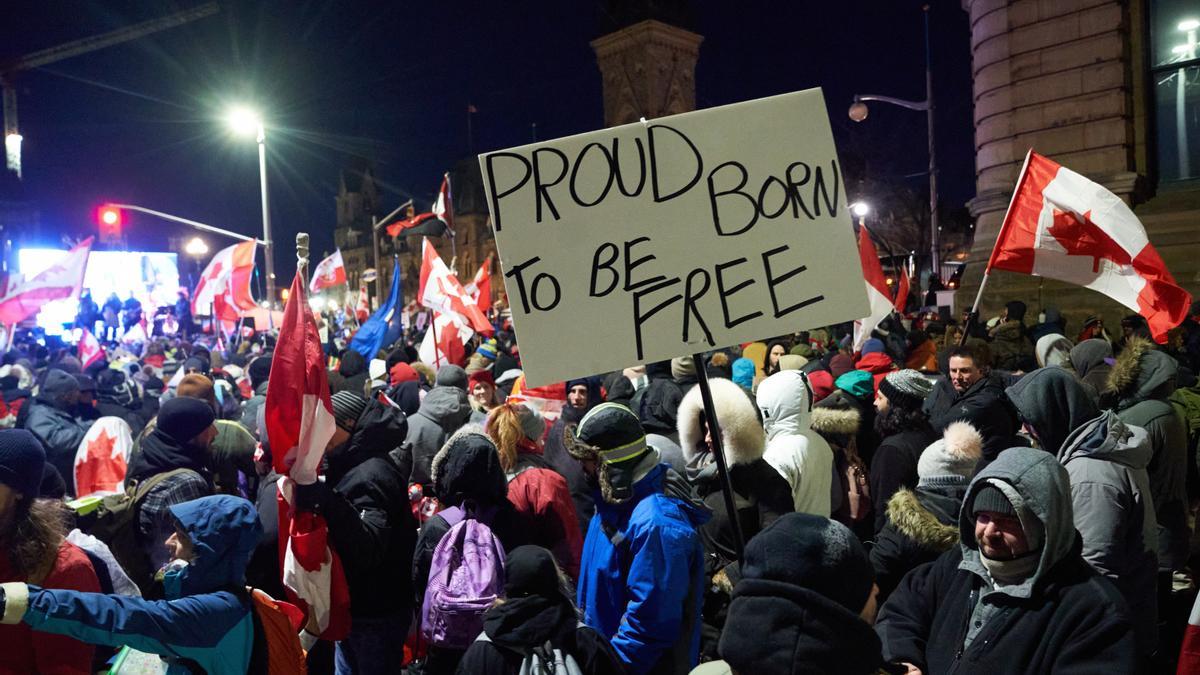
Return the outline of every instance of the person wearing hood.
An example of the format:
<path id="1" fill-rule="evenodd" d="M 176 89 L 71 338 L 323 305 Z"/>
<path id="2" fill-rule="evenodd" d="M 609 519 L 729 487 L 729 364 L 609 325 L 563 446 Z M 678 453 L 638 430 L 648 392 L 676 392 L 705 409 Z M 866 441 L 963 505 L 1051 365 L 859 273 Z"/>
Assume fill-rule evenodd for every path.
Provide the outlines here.
<path id="1" fill-rule="evenodd" d="M 315 512 L 327 521 L 331 547 L 341 559 L 349 589 L 352 625 L 348 636 L 337 643 L 335 659 L 338 674 L 392 672 L 392 665 L 403 661 L 403 641 L 396 638 L 407 634 L 412 614 L 412 590 L 407 576 L 395 574 L 412 560 L 417 527 L 407 499 L 407 478 L 387 455 L 406 435 L 406 420 L 400 411 L 375 399 L 367 400 L 354 392 L 342 391 L 331 396 L 336 428 L 326 447 L 326 480 L 295 484 L 296 510 Z"/>
<path id="2" fill-rule="evenodd" d="M 700 390 L 697 386 L 685 395 L 678 412 L 679 433 L 690 479 L 696 493 L 714 516 L 698 529 L 706 552 L 705 574 L 709 579 L 730 577 L 726 568 L 738 561 L 737 533 L 732 523 L 736 517 L 743 539 L 749 539 L 784 514 L 794 511 L 792 488 L 774 467 L 763 459 L 765 441 L 764 432 L 752 403 L 737 385 L 726 379 L 710 378 L 709 382 L 721 436 L 722 446 L 737 511 L 732 515 L 726 505 L 711 432 L 707 424 Z M 729 600 L 727 590 L 710 590 L 705 599 L 702 655 L 715 657 L 722 624 Z M 709 588 L 728 586 L 714 581 Z"/>
<path id="3" fill-rule="evenodd" d="M 701 611 L 704 592 L 704 548 L 698 529 L 711 518 L 707 508 L 693 498 L 685 480 L 660 461 L 658 453 L 646 444 L 645 431 L 634 412 L 616 403 L 604 403 L 591 410 L 572 431 L 568 450 L 581 462 L 595 486 L 596 513 L 587 533 L 577 591 L 578 603 L 584 610 L 583 622 L 610 640 L 629 674 L 685 673 L 697 664 L 700 642 Z"/>
<path id="4" fill-rule="evenodd" d="M 352 349 L 345 349 L 335 377 L 329 377 L 332 394 L 341 391 L 348 391 L 361 395 L 365 394 L 369 376 L 367 359 L 360 353 Z"/>
<path id="5" fill-rule="evenodd" d="M 1072 365 L 1070 355 L 1073 345 L 1065 336 L 1059 333 L 1048 333 L 1037 339 L 1034 347 L 1036 364 L 1039 368 L 1050 367 L 1060 367 L 1071 369 Z"/>
<path id="6" fill-rule="evenodd" d="M 938 435 L 931 427 L 926 413 L 922 407 L 932 388 L 931 381 L 913 369 L 906 369 L 890 373 L 880 382 L 874 405 L 877 414 L 874 421 L 875 429 L 882 439 L 870 462 L 870 494 L 879 507 L 875 510 L 874 531 L 878 533 L 886 522 L 886 506 L 894 493 L 903 488 L 913 488 L 918 482 L 918 461 L 925 449 L 937 439 Z"/>
<path id="7" fill-rule="evenodd" d="M 101 416 L 113 416 L 124 420 L 130 427 L 132 435 L 136 437 L 146 425 L 147 421 L 141 414 L 141 402 L 137 386 L 120 370 L 108 368 L 102 371 L 96 376 L 97 397 L 96 408 Z"/>
<path id="8" fill-rule="evenodd" d="M 948 378 L 934 388 L 925 405 L 934 431 L 941 433 L 953 422 L 962 421 L 970 423 L 983 437 L 983 457 L 980 468 L 996 458 L 999 452 L 1006 448 L 1024 444 L 1017 435 L 1020 424 L 1013 406 L 1006 396 L 1002 380 L 990 370 L 979 350 L 969 345 L 952 348 L 948 361 Z"/>
<path id="9" fill-rule="evenodd" d="M 545 423 L 541 415 L 525 404 L 509 402 L 495 408 L 488 415 L 485 431 L 495 444 L 508 482 L 508 499 L 527 522 L 536 544 L 551 550 L 561 566 L 573 580 L 578 578 L 582 536 L 566 479 L 551 467 L 543 455 Z"/>
<path id="10" fill-rule="evenodd" d="M 408 482 L 422 485 L 426 494 L 430 492 L 432 481 L 431 465 L 434 457 L 442 448 L 449 437 L 469 420 L 472 410 L 465 389 L 454 386 L 435 386 L 424 397 L 417 412 L 408 422 L 408 430 L 405 443 L 411 453 L 412 474 Z"/>
<path id="11" fill-rule="evenodd" d="M 3 624 L 23 623 L 36 631 L 63 635 L 94 644 L 129 648 L 162 656 L 168 675 L 203 672 L 215 675 L 267 672 L 267 668 L 303 673 L 303 662 L 269 665 L 264 637 L 254 606 L 262 601 L 252 599 L 243 584 L 246 564 L 262 532 L 256 513 L 248 500 L 220 494 L 175 505 L 170 510 L 174 530 L 165 543 L 173 561 L 163 580 L 167 599 L 156 601 L 133 597 L 43 588 L 18 582 L 0 585 Z M 298 637 L 290 652 L 301 655 Z"/>
<path id="12" fill-rule="evenodd" d="M 1007 673 L 1098 672 L 1130 673 L 1136 670 L 1136 648 L 1128 606 L 1112 583 L 1090 567 L 1080 553 L 1080 539 L 1075 531 L 1068 471 L 1051 454 L 1038 449 L 1017 447 L 1005 450 L 970 482 L 958 519 L 960 543 L 933 562 L 908 573 L 881 609 L 876 626 L 887 661 L 906 664 L 927 675 L 957 672 L 1003 674 Z"/>
<path id="13" fill-rule="evenodd" d="M 265 403 L 269 377 L 273 359 L 273 353 L 269 352 L 257 357 L 248 364 L 246 369 L 249 376 L 254 395 L 243 404 L 243 412 L 239 422 L 257 438 L 259 435 L 259 412 Z"/>
<path id="14" fill-rule="evenodd" d="M 782 371 L 769 377 L 759 385 L 756 402 L 762 417 L 766 443 L 762 458 L 786 480 L 791 489 L 794 511 L 828 517 L 831 512 L 831 497 L 834 453 L 823 437 L 811 429 L 812 415 L 812 393 L 805 374 L 800 371 Z"/>
<path id="15" fill-rule="evenodd" d="M 880 639 L 872 630 L 877 608 L 876 591 L 871 566 L 860 542 L 844 525 L 819 516 L 795 513 L 781 517 L 747 543 L 741 569 L 741 577 L 734 587 L 733 598 L 720 643 L 721 661 L 695 669 L 692 675 L 727 673 L 766 675 L 799 675 L 803 673 L 837 673 L 847 675 L 874 675 L 884 668 Z"/>
<path id="16" fill-rule="evenodd" d="M 24 421 L 24 428 L 34 434 L 42 444 L 46 451 L 47 460 L 67 482 L 68 493 L 74 495 L 74 461 L 77 450 L 85 435 L 90 424 L 79 419 L 72 413 L 80 397 L 80 387 L 75 377 L 60 370 L 55 369 L 47 371 L 45 380 Z"/>
<path id="17" fill-rule="evenodd" d="M 139 451 L 131 457 L 125 479 L 130 483 L 142 482 L 159 474 L 171 474 L 150 488 L 137 509 L 137 540 L 146 558 L 146 571 L 152 573 L 170 561 L 161 545 L 175 526 L 168 507 L 210 495 L 213 491 L 208 453 L 209 446 L 216 436 L 215 414 L 211 406 L 200 399 L 176 397 L 163 404 L 153 429 L 142 437 Z M 131 577 L 145 591 L 152 581 L 136 569 L 127 569 Z"/>
<path id="18" fill-rule="evenodd" d="M 1101 392 L 1106 391 L 1108 387 L 1108 376 L 1112 369 L 1113 353 L 1111 343 L 1106 340 L 1098 339 L 1088 339 L 1076 344 L 1070 351 L 1069 358 L 1076 375 L 1095 404 L 1099 407 Z"/>
<path id="19" fill-rule="evenodd" d="M 523 666 L 534 663 L 553 668 L 560 664 L 570 664 L 581 675 L 624 675 L 624 668 L 608 641 L 593 629 L 579 623 L 577 610 L 572 599 L 571 582 L 558 567 L 552 554 L 541 546 L 524 545 L 508 553 L 505 562 L 504 598 L 497 601 L 485 614 L 483 632 L 467 650 L 457 668 L 459 675 L 516 675 L 537 670 Z"/>
<path id="20" fill-rule="evenodd" d="M 877 391 L 880 383 L 887 374 L 898 369 L 892 358 L 886 352 L 880 351 L 878 352 L 864 353 L 855 363 L 855 369 L 871 374 L 873 382 L 873 390 Z"/>
<path id="21" fill-rule="evenodd" d="M 941 437 L 922 452 L 917 467 L 918 481 L 913 489 L 903 488 L 895 492 L 885 504 L 886 523 L 877 535 L 869 555 L 880 591 L 879 602 L 884 602 L 908 572 L 925 563 L 933 561 L 943 553 L 959 543 L 957 519 L 966 490 L 981 456 L 982 436 L 966 422 L 955 422 L 948 427 Z"/>
<path id="22" fill-rule="evenodd" d="M 1035 365 L 1033 345 L 1029 339 L 1024 321 L 1027 306 L 1023 302 L 1015 300 L 1007 303 L 1005 311 L 999 323 L 989 331 L 993 361 L 990 365 L 1000 370 L 1013 371 L 1028 371 L 1033 369 Z"/>
<path id="23" fill-rule="evenodd" d="M 1187 561 L 1191 531 L 1188 522 L 1187 464 L 1188 450 L 1188 430 L 1182 415 L 1168 400 L 1175 389 L 1179 366 L 1175 359 L 1154 347 L 1149 340 L 1131 339 L 1114 364 L 1108 380 L 1108 392 L 1101 396 L 1124 423 L 1146 429 L 1152 454 L 1148 468 L 1151 492 L 1158 525 L 1159 565 L 1162 574 L 1168 577 L 1170 571 L 1183 569 Z"/>
<path id="24" fill-rule="evenodd" d="M 468 391 L 468 376 L 465 370 L 460 366 L 452 364 L 448 364 L 440 367 L 436 373 L 435 386 L 451 387 L 455 387 L 464 391 Z"/>

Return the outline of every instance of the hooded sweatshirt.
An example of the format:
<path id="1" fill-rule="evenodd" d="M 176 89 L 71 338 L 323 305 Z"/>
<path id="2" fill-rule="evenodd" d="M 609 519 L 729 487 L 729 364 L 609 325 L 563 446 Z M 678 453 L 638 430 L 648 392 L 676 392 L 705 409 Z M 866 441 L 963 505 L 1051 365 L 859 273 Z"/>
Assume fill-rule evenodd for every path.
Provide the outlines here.
<path id="1" fill-rule="evenodd" d="M 767 444 L 763 458 L 785 478 L 791 487 L 795 511 L 829 517 L 831 512 L 831 498 L 833 463 L 833 453 L 828 443 L 816 432 L 811 429 L 812 404 L 811 391 L 800 371 L 782 371 L 764 380 L 758 387 L 757 402 L 762 415 Z"/>
<path id="2" fill-rule="evenodd" d="M 409 482 L 422 484 L 427 490 L 432 487 L 431 468 L 432 460 L 449 437 L 467 422 L 472 412 L 466 392 L 458 387 L 436 386 L 427 393 L 416 414 L 408 420 L 408 432 L 404 442 L 411 448 L 413 468 Z"/>
<path id="3" fill-rule="evenodd" d="M 1057 456 L 1069 435 L 1087 422 L 1099 416 L 1099 410 L 1084 390 L 1066 370 L 1055 368 L 1042 368 L 1028 374 L 1005 390 L 1021 417 L 1033 430 L 1042 449 Z"/>
<path id="4" fill-rule="evenodd" d="M 929 675 L 952 672 L 973 673 L 1136 672 L 1135 649 L 1128 607 L 1115 587 L 1088 566 L 1081 556 L 1073 521 L 1068 473 L 1051 454 L 1033 448 L 1013 448 L 1005 451 L 973 479 L 958 519 L 961 544 L 928 565 L 909 573 L 881 609 L 875 628 L 884 645 L 884 657 L 890 661 L 912 663 Z M 1041 524 L 1042 538 L 1035 568 L 1023 580 L 1005 585 L 994 582 L 979 553 L 972 510 L 976 495 L 986 485 L 996 486 L 1020 509 L 1024 509 Z M 975 634 L 969 645 L 965 645 L 968 632 Z"/>
<path id="5" fill-rule="evenodd" d="M 192 662 L 211 675 L 247 673 L 254 644 L 254 625 L 251 603 L 242 584 L 247 563 L 262 531 L 252 504 L 242 498 L 220 495 L 177 505 L 170 512 L 192 541 L 196 556 L 185 568 L 169 571 L 164 578 L 166 601 L 154 601 L 141 598 L 38 588 L 21 584 L 5 584 L 9 604 L 4 615 L 20 617 L 35 630 L 67 635 L 86 642 L 117 647 L 126 645 L 141 651 L 162 655 L 168 663 L 168 675 L 195 673 L 184 662 Z"/>
<path id="6" fill-rule="evenodd" d="M 1070 355 L 1073 345 L 1066 337 L 1058 333 L 1048 333 L 1037 340 L 1035 347 L 1035 357 L 1039 367 L 1047 367 L 1054 366 L 1071 368 Z"/>
<path id="7" fill-rule="evenodd" d="M 1081 342 L 1073 347 L 1070 352 L 1070 361 L 1078 377 L 1090 396 L 1098 406 L 1100 402 L 1100 393 L 1107 389 L 1107 380 L 1112 368 L 1108 362 L 1113 356 L 1112 346 L 1108 341 L 1099 339 L 1089 339 Z"/>

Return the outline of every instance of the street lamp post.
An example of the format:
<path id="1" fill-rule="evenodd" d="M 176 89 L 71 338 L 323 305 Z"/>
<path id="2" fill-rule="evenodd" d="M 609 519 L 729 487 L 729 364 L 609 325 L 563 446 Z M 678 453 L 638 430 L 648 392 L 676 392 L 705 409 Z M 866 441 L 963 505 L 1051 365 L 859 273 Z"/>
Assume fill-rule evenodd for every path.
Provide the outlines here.
<path id="1" fill-rule="evenodd" d="M 940 277 L 939 235 L 940 231 L 938 215 L 937 168 L 935 145 L 934 103 L 929 20 L 929 5 L 923 5 L 926 61 L 926 99 L 922 101 L 912 101 L 879 95 L 856 95 L 849 111 L 850 118 L 857 123 L 866 119 L 868 111 L 865 101 L 878 101 L 926 113 L 928 134 L 929 178 L 931 247 L 931 274 Z"/>
<path id="2" fill-rule="evenodd" d="M 265 140 L 265 129 L 261 117 L 256 113 L 246 108 L 238 108 L 231 113 L 229 119 L 232 127 L 237 131 L 244 133 L 255 133 L 258 147 L 264 251 L 266 265 L 267 309 L 272 310 L 275 306 L 275 280 L 273 256 L 273 243 L 271 235 Z M 268 326 L 273 327 L 272 315 L 268 310 Z"/>

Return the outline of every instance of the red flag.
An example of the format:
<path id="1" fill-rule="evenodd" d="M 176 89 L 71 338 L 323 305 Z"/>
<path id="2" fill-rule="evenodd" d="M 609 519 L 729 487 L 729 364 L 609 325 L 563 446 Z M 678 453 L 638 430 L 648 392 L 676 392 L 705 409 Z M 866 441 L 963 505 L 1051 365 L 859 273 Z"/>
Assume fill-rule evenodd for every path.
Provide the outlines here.
<path id="1" fill-rule="evenodd" d="M 866 286 L 870 312 L 868 316 L 854 323 L 853 351 L 858 352 L 878 324 L 894 310 L 890 291 L 880 265 L 877 252 L 865 225 L 861 225 L 859 233 L 859 247 L 860 261 Z"/>
<path id="2" fill-rule="evenodd" d="M 0 324 L 8 325 L 17 323 L 38 312 L 44 304 L 54 300 L 77 297 L 83 282 L 93 238 L 89 237 L 68 251 L 62 259 L 26 281 L 14 284 L 10 291 L 0 299 Z"/>
<path id="3" fill-rule="evenodd" d="M 389 236 L 396 237 L 401 235 L 418 234 L 433 236 L 444 236 L 447 232 L 447 225 L 433 213 L 425 212 L 403 220 L 397 221 L 387 226 L 386 230 Z"/>
<path id="4" fill-rule="evenodd" d="M 86 328 L 84 328 L 81 335 L 78 345 L 78 357 L 84 370 L 85 370 L 93 363 L 103 358 L 105 353 L 97 338 Z"/>
<path id="5" fill-rule="evenodd" d="M 228 308 L 225 313 L 233 312 L 233 320 L 237 320 L 237 310 L 253 309 L 257 306 L 250 292 L 250 281 L 254 267 L 256 244 L 253 240 L 225 248 L 217 252 L 202 274 L 192 298 L 192 313 L 198 315 L 206 315 L 213 312 L 218 296 L 222 296 L 222 300 Z"/>
<path id="6" fill-rule="evenodd" d="M 901 270 L 900 279 L 897 285 L 898 286 L 895 299 L 894 307 L 896 311 L 902 314 L 905 312 L 910 291 L 910 280 L 907 265 L 903 265 Z"/>
<path id="7" fill-rule="evenodd" d="M 1186 318 L 1192 296 L 1179 287 L 1147 237 L 1146 230 L 1124 201 L 1102 186 L 1030 150 L 987 267 L 1055 279 L 1096 290 L 1145 317 L 1156 342 L 1165 343 L 1168 331 Z"/>
<path id="8" fill-rule="evenodd" d="M 1193 675 L 1200 672 L 1200 595 L 1194 602 L 1184 634 L 1176 672 L 1179 675 Z"/>
<path id="9" fill-rule="evenodd" d="M 487 256 L 489 257 L 482 263 L 473 280 L 464 288 L 469 296 L 474 299 L 476 306 L 486 315 L 491 308 L 491 287 L 490 282 L 491 274 L 490 270 L 491 264 L 491 256 Z"/>
<path id="10" fill-rule="evenodd" d="M 446 266 L 431 243 L 426 237 L 423 241 L 423 254 L 417 299 L 423 306 L 445 314 L 456 314 L 462 322 L 476 332 L 490 336 L 495 330 L 471 297 L 467 293 L 453 272 Z"/>
<path id="11" fill-rule="evenodd" d="M 329 546 L 326 523 L 320 515 L 291 511 L 293 480 L 309 483 L 315 480 L 327 443 L 334 433 L 335 426 L 322 347 L 316 323 L 309 308 L 302 278 L 298 271 L 292 283 L 272 361 L 264 412 L 267 437 L 272 451 L 274 468 L 282 477 L 279 484 L 280 551 L 283 582 L 295 599 L 302 602 L 316 619 L 322 638 L 335 640 L 343 638 L 349 631 L 349 594 L 339 557 Z"/>
<path id="12" fill-rule="evenodd" d="M 345 284 L 347 280 L 345 268 L 340 250 L 335 250 L 335 252 L 323 260 L 314 268 L 309 287 L 314 294 L 322 289 Z"/>
<path id="13" fill-rule="evenodd" d="M 445 223 L 450 235 L 454 237 L 453 212 L 449 177 L 449 173 L 444 173 L 442 183 L 440 187 L 437 199 L 431 210 L 434 216 Z"/>

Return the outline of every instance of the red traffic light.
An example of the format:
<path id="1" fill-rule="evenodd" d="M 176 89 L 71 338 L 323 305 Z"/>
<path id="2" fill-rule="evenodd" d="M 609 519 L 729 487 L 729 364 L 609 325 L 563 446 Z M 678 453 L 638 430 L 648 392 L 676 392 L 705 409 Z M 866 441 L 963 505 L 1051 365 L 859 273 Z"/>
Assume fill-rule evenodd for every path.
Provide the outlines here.
<path id="1" fill-rule="evenodd" d="M 115 228 L 119 228 L 123 223 L 123 214 L 121 209 L 111 205 L 102 205 L 97 211 L 97 220 L 100 225 Z"/>

